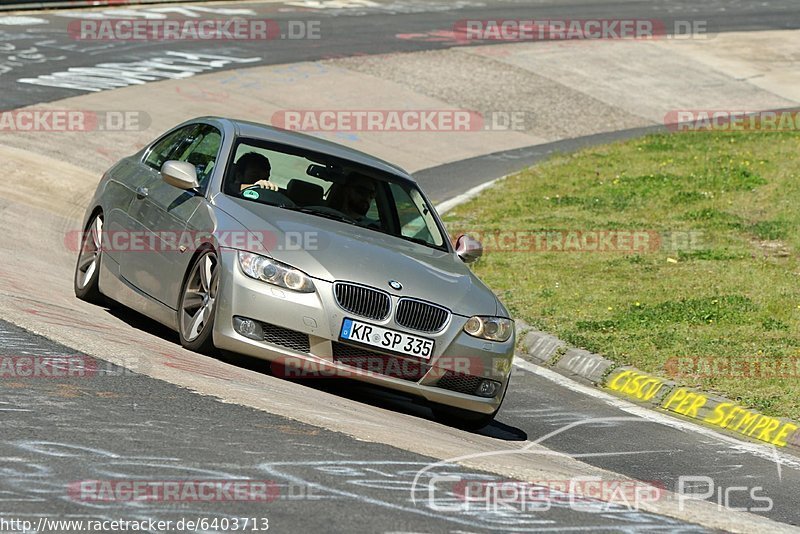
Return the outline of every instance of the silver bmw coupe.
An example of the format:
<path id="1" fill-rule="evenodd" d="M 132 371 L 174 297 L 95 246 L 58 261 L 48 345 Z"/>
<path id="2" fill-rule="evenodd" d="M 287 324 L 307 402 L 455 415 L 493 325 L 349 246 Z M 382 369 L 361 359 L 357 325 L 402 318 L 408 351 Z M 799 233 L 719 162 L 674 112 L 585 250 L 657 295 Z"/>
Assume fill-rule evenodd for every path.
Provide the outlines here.
<path id="1" fill-rule="evenodd" d="M 427 402 L 439 421 L 472 430 L 487 425 L 498 411 L 508 387 L 515 341 L 514 324 L 502 303 L 465 265 L 481 257 L 481 244 L 465 234 L 452 242 L 432 205 L 410 175 L 394 165 L 348 148 L 310 136 L 243 121 L 205 116 L 177 126 L 134 155 L 122 159 L 104 174 L 86 211 L 74 279 L 76 297 L 99 304 L 112 299 L 176 330 L 184 347 L 199 352 L 227 351 L 269 360 L 282 376 L 300 378 L 345 377 L 389 388 Z"/>

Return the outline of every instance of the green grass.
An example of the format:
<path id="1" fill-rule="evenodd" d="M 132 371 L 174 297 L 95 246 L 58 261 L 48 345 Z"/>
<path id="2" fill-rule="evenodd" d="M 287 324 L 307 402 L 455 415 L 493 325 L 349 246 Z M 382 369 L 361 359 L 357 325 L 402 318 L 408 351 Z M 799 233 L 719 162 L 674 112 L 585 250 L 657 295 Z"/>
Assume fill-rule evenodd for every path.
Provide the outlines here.
<path id="1" fill-rule="evenodd" d="M 451 232 L 477 232 L 491 247 L 493 231 L 528 232 L 614 230 L 645 230 L 661 236 L 658 249 L 633 252 L 548 252 L 524 250 L 488 250 L 474 269 L 501 297 L 514 315 L 579 347 L 598 352 L 615 361 L 665 376 L 665 362 L 674 357 L 706 357 L 733 361 L 800 358 L 800 135 L 758 132 L 655 135 L 557 157 L 504 180 L 475 199 L 451 211 L 445 218 Z M 716 376 L 678 379 L 681 383 L 728 396 L 771 415 L 800 419 L 800 376 L 784 378 L 729 378 Z"/>

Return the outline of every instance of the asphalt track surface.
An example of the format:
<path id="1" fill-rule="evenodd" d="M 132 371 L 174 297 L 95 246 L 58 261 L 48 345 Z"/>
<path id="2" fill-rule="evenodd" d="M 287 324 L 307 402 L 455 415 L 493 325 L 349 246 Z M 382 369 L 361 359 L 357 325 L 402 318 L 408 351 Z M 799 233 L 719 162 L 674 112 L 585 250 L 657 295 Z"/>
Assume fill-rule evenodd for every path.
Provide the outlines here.
<path id="1" fill-rule="evenodd" d="M 267 518 L 272 532 L 393 532 L 568 531 L 574 529 L 598 532 L 704 532 L 708 530 L 676 520 L 590 500 L 577 500 L 543 508 L 542 503 L 518 502 L 514 511 L 476 506 L 462 511 L 440 511 L 463 505 L 451 484 L 437 484 L 431 500 L 425 479 L 417 492 L 422 502 L 415 505 L 409 502 L 415 474 L 436 460 L 388 446 L 373 444 L 248 408 L 225 404 L 112 365 L 85 365 L 95 371 L 82 377 L 21 380 L 6 384 L 0 408 L 3 413 L 3 435 L 0 440 L 2 517 L 38 521 L 42 516 L 64 520 L 113 519 L 173 521 L 200 518 L 252 518 Z M 191 480 L 260 481 L 270 486 L 265 501 L 173 502 L 97 501 L 102 494 L 90 489 L 80 494 L 67 489 L 83 481 L 113 479 L 151 481 Z M 75 352 L 0 321 L 1 355 L 46 354 L 54 358 Z M 330 394 L 345 395 L 408 410 L 415 408 L 394 398 L 350 384 L 321 384 Z M 497 475 L 448 464 L 435 467 L 427 476 L 459 476 L 466 480 L 498 481 Z M 506 439 L 522 439 L 521 431 L 498 424 L 491 430 Z M 527 384 L 519 380 L 512 393 L 523 393 Z M 516 420 L 522 422 L 529 416 L 522 414 Z M 523 513 L 523 507 L 539 508 Z"/>
<path id="2" fill-rule="evenodd" d="M 576 510 L 575 506 L 557 506 L 545 511 L 490 513 L 472 510 L 445 513 L 409 501 L 410 480 L 433 459 L 384 445 L 370 443 L 263 412 L 211 399 L 151 378 L 107 366 L 89 378 L 1 380 L 0 517 L 117 518 L 268 517 L 274 532 L 342 531 L 425 532 L 501 531 L 692 532 L 703 528 L 657 515 L 626 509 Z M 800 463 L 774 458 L 712 432 L 700 432 L 662 419 L 648 418 L 624 403 L 588 394 L 581 387 L 527 368 L 516 368 L 509 394 L 496 422 L 480 432 L 496 439 L 499 452 L 517 441 L 544 439 L 545 447 L 637 480 L 654 481 L 673 491 L 681 476 L 710 477 L 717 490 L 747 486 L 748 492 L 732 491 L 728 504 L 789 525 L 800 525 Z M 439 48 L 448 44 L 397 41 L 391 35 L 452 27 L 453 20 L 468 18 L 529 18 L 533 16 L 614 17 L 624 10 L 625 16 L 712 19 L 718 31 L 800 28 L 800 17 L 793 2 L 666 2 L 586 2 L 493 3 L 487 7 L 465 6 L 460 10 L 403 13 L 402 5 L 391 10 L 377 8 L 281 12 L 276 4 L 246 4 L 247 8 L 275 19 L 321 19 L 330 33 L 323 49 L 307 42 L 275 41 L 260 63 L 285 63 L 355 54 Z M 74 96 L 80 92 L 16 83 L 15 77 L 33 77 L 64 68 L 113 61 L 134 61 L 159 54 L 158 45 L 118 45 L 87 51 L 64 35 L 68 18 L 42 14 L 50 25 L 2 29 L 2 41 L 20 46 L 48 39 L 61 60 L 14 66 L 14 76 L 0 75 L 1 107 L 7 109 Z M 106 478 L 155 479 L 235 479 L 270 480 L 278 490 L 270 503 L 96 503 L 73 498 L 64 488 L 75 481 Z M 434 198 L 447 199 L 484 179 L 516 170 L 550 153 L 640 133 L 633 130 L 494 154 L 417 173 L 421 182 Z M 351 383 L 322 382 L 295 385 L 429 420 L 428 408 L 390 393 Z M 62 355 L 76 352 L 0 321 L 0 355 Z M 174 335 L 145 319 L 135 319 L 131 326 L 174 340 Z M 459 466 L 445 466 L 442 473 L 456 473 L 466 478 L 498 477 Z M 255 52 L 238 43 L 225 52 L 245 56 Z M 236 364 L 265 372 L 260 362 L 241 361 Z M 756 510 L 765 495 L 774 505 L 768 510 Z M 198 43 L 175 45 L 197 52 Z M 397 431 L 414 433 L 413 425 Z M 707 500 L 718 502 L 718 491 Z"/>
<path id="3" fill-rule="evenodd" d="M 718 0 L 699 2 L 688 0 L 653 1 L 649 0 L 617 0 L 485 2 L 460 0 L 451 3 L 441 0 L 406 0 L 390 2 L 374 2 L 378 6 L 335 9 L 317 9 L 273 3 L 213 4 L 212 8 L 255 10 L 256 16 L 277 20 L 283 34 L 288 34 L 288 21 L 319 21 L 320 39 L 222 42 L 169 42 L 169 49 L 178 52 L 206 53 L 259 59 L 245 66 L 291 63 L 364 54 L 377 54 L 438 49 L 454 46 L 452 42 L 398 39 L 397 34 L 420 34 L 436 30 L 452 30 L 455 23 L 462 19 L 601 18 L 652 19 L 663 21 L 668 30 L 675 20 L 706 21 L 708 30 L 713 32 L 800 28 L 797 4 L 791 0 L 768 0 L 757 2 Z M 71 16 L 48 14 L 32 16 L 46 20 L 46 24 L 27 26 L 0 26 L 0 40 L 14 59 L 6 62 L 13 69 L 0 76 L 1 108 L 8 109 L 74 96 L 81 91 L 17 83 L 19 78 L 32 78 L 71 68 L 92 67 L 102 63 L 123 63 L 164 56 L 164 42 L 79 41 L 70 36 L 68 24 L 88 15 L 88 11 L 73 10 Z M 174 11 L 178 6 L 169 5 L 158 12 L 172 19 L 186 19 L 188 14 Z M 35 47 L 37 52 L 26 54 L 12 54 Z M 127 18 L 128 14 L 112 14 L 107 18 Z M 241 64 L 229 64 L 219 70 L 241 67 Z M 185 4 L 190 11 L 198 5 Z"/>

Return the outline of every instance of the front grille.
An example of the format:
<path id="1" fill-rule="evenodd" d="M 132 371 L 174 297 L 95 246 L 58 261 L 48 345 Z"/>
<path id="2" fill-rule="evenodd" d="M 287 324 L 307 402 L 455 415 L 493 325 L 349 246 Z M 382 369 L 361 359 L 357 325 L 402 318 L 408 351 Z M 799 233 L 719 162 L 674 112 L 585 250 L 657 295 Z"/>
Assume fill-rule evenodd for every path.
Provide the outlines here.
<path id="1" fill-rule="evenodd" d="M 437 387 L 470 395 L 474 395 L 483 378 L 447 370 L 437 383 Z"/>
<path id="2" fill-rule="evenodd" d="M 336 282 L 334 285 L 334 291 L 337 302 L 342 308 L 356 315 L 376 320 L 383 320 L 388 316 L 390 308 L 390 298 L 388 294 L 378 290 L 359 285 L 342 282 Z"/>
<path id="3" fill-rule="evenodd" d="M 415 330 L 426 332 L 437 332 L 443 328 L 447 321 L 449 316 L 449 310 L 426 302 L 413 299 L 401 298 L 398 304 L 395 316 L 395 322 L 400 325 Z"/>
<path id="4" fill-rule="evenodd" d="M 310 353 L 310 345 L 308 335 L 292 330 L 278 326 L 262 322 L 260 324 L 262 328 L 264 341 L 268 343 L 282 346 L 299 352 Z"/>
<path id="5" fill-rule="evenodd" d="M 351 366 L 362 370 L 411 381 L 418 381 L 427 373 L 430 368 L 427 364 L 411 359 L 407 359 L 389 355 L 377 353 L 369 349 L 357 347 L 333 341 L 332 345 L 333 349 L 333 358 L 335 362 Z"/>

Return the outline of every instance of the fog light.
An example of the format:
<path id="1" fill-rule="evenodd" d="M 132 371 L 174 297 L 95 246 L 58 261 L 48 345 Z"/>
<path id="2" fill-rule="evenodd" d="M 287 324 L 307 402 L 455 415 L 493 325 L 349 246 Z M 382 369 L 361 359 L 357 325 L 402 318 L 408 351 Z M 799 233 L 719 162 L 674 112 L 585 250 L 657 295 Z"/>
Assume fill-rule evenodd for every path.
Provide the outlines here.
<path id="1" fill-rule="evenodd" d="M 500 383 L 492 380 L 484 379 L 480 384 L 476 391 L 476 395 L 489 398 L 495 397 L 500 387 Z"/>
<path id="2" fill-rule="evenodd" d="M 233 320 L 234 330 L 241 335 L 248 338 L 256 340 L 263 340 L 263 333 L 260 325 L 251 319 L 239 317 L 234 317 Z"/>

